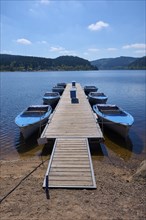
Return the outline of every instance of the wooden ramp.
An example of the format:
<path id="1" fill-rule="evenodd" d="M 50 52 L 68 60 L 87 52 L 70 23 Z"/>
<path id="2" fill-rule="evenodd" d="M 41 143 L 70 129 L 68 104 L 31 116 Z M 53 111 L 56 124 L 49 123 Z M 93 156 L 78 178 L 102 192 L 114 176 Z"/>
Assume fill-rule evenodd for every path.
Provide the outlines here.
<path id="1" fill-rule="evenodd" d="M 92 164 L 88 142 L 88 138 L 96 138 L 100 143 L 103 139 L 103 135 L 97 122 L 93 112 L 91 108 L 83 90 L 80 84 L 76 84 L 76 89 L 77 93 L 78 103 L 72 103 L 70 96 L 70 90 L 72 87 L 72 85 L 68 83 L 62 96 L 51 118 L 45 128 L 42 134 L 40 139 L 44 140 L 44 142 L 49 139 L 56 139 L 52 154 L 51 156 L 46 174 L 49 180 L 49 187 L 54 187 L 61 188 L 59 187 L 72 188 L 96 188 Z M 43 187 L 46 187 L 46 181 L 44 180 Z"/>
<path id="2" fill-rule="evenodd" d="M 49 188 L 96 188 L 96 184 L 94 176 L 94 174 L 91 157 L 87 139 L 85 138 L 58 138 L 60 139 L 56 139 L 55 145 L 50 159 L 48 168 L 46 174 L 47 177 L 48 175 L 48 184 Z M 43 187 L 46 187 L 46 182 L 44 178 L 44 182 Z"/>

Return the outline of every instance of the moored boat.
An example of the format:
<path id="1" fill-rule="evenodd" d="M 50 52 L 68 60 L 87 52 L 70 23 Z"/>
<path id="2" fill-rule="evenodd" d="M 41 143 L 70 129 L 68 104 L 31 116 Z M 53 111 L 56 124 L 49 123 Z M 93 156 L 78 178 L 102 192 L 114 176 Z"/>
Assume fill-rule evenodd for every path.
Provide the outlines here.
<path id="1" fill-rule="evenodd" d="M 87 96 L 90 92 L 97 92 L 98 88 L 96 86 L 92 86 L 88 85 L 90 86 L 84 86 L 84 91 Z"/>
<path id="2" fill-rule="evenodd" d="M 106 103 L 108 98 L 104 93 L 100 92 L 90 92 L 88 95 L 88 99 L 91 105 L 92 103 L 92 105 L 95 104 L 105 104 Z"/>
<path id="3" fill-rule="evenodd" d="M 22 134 L 24 138 L 28 138 L 30 136 L 39 128 L 46 124 L 50 115 L 52 111 L 52 109 L 50 105 L 32 105 L 30 106 L 22 112 L 15 118 L 15 122 L 18 127 L 19 127 Z"/>
<path id="4" fill-rule="evenodd" d="M 134 118 L 130 114 L 119 107 L 115 105 L 107 104 L 97 104 L 93 106 L 93 109 L 96 114 L 97 114 L 99 122 L 104 125 L 108 127 L 119 134 L 120 135 L 125 138 L 129 135 L 128 134 L 129 130 L 132 125 L 134 121 Z"/>
<path id="5" fill-rule="evenodd" d="M 55 86 L 52 88 L 52 92 L 58 92 L 61 96 L 62 94 L 63 93 L 65 88 L 62 86 Z"/>
<path id="6" fill-rule="evenodd" d="M 43 97 L 43 100 L 44 104 L 47 104 L 52 106 L 53 107 L 57 104 L 60 98 L 60 94 L 57 92 L 46 92 Z"/>
<path id="7" fill-rule="evenodd" d="M 60 86 L 65 88 L 66 87 L 66 83 L 64 82 L 60 82 L 62 83 L 57 83 L 57 86 Z"/>

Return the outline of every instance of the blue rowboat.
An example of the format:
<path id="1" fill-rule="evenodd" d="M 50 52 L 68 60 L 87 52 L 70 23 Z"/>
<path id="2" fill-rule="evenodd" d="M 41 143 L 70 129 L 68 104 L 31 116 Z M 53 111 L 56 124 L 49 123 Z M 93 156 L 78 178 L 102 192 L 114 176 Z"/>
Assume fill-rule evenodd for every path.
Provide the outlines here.
<path id="1" fill-rule="evenodd" d="M 98 121 L 102 124 L 108 127 L 119 134 L 120 135 L 125 138 L 128 136 L 129 130 L 133 123 L 134 123 L 134 119 L 132 115 L 130 115 L 130 114 L 119 107 L 115 105 L 107 104 L 95 104 L 97 105 L 93 105 L 93 109 L 95 113 L 96 113 L 98 117 Z"/>
<path id="2" fill-rule="evenodd" d="M 66 83 L 64 82 L 60 82 L 62 83 L 57 83 L 57 86 L 62 86 L 60 87 L 66 88 Z"/>
<path id="3" fill-rule="evenodd" d="M 104 93 L 98 92 L 90 92 L 88 95 L 88 99 L 91 105 L 92 103 L 92 105 L 95 104 L 105 104 L 106 103 L 108 98 Z"/>
<path id="4" fill-rule="evenodd" d="M 58 102 L 60 98 L 60 94 L 57 92 L 46 92 L 43 97 L 43 101 L 45 105 L 46 104 L 53 106 L 52 107 L 56 106 L 56 105 Z"/>
<path id="5" fill-rule="evenodd" d="M 61 96 L 62 94 L 63 93 L 65 88 L 62 86 L 56 86 L 58 85 L 54 86 L 52 89 L 52 92 L 58 92 Z"/>
<path id="6" fill-rule="evenodd" d="M 90 86 L 84 86 L 84 91 L 87 96 L 90 92 L 97 92 L 98 88 L 96 86 L 92 86 L 88 85 Z"/>
<path id="7" fill-rule="evenodd" d="M 15 122 L 18 127 L 19 127 L 22 134 L 24 138 L 28 138 L 29 137 L 39 128 L 46 124 L 50 115 L 52 111 L 52 109 L 50 105 L 32 105 L 30 106 L 22 112 L 15 118 Z"/>

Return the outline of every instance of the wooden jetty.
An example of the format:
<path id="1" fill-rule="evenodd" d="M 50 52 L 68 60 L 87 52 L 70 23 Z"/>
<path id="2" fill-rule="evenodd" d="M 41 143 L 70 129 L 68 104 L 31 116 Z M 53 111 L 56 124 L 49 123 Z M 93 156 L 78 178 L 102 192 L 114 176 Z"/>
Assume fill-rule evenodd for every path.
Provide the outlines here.
<path id="1" fill-rule="evenodd" d="M 88 142 L 88 138 L 96 138 L 99 142 L 103 141 L 103 135 L 97 122 L 94 114 L 91 108 L 83 90 L 80 84 L 76 84 L 76 95 L 78 99 L 78 103 L 71 103 L 70 92 L 72 88 L 72 84 L 67 84 L 64 92 L 51 118 L 45 128 L 41 136 L 41 139 L 56 139 L 51 156 L 46 174 L 49 183 L 48 184 L 49 188 L 96 188 L 96 184 L 94 174 L 90 152 Z M 43 187 L 46 187 L 46 179 L 45 177 Z"/>

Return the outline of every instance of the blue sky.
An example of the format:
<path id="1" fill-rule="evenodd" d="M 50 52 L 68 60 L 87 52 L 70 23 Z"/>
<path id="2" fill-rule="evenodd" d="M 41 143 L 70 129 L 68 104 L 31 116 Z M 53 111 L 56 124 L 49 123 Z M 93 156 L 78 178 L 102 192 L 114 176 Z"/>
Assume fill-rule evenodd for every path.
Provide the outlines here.
<path id="1" fill-rule="evenodd" d="M 72 55 L 81 57 L 90 60 L 94 60 L 102 58 L 124 56 L 141 57 L 146 54 L 146 30 L 145 26 L 146 20 L 146 0 L 109 0 L 105 1 L 80 0 L 73 1 L 67 0 L 66 1 L 60 0 L 56 1 L 52 0 L 1 0 L 1 44 L 0 53 L 23 55 L 53 58 L 64 55 Z"/>

